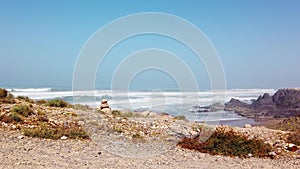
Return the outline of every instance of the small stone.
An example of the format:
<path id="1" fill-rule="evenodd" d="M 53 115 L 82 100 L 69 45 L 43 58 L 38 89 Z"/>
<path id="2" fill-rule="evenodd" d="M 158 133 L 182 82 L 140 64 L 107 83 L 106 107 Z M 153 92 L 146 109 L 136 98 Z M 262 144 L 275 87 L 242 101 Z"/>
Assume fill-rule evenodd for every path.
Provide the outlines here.
<path id="1" fill-rule="evenodd" d="M 100 151 L 96 154 L 101 155 L 103 153 Z"/>
<path id="2" fill-rule="evenodd" d="M 78 123 L 81 127 L 82 126 L 86 123 L 83 121 L 78 121 Z"/>
<path id="3" fill-rule="evenodd" d="M 25 137 L 22 135 L 17 137 L 19 139 L 23 139 Z"/>
<path id="4" fill-rule="evenodd" d="M 188 132 L 190 133 L 189 134 L 193 136 L 198 134 L 198 132 L 192 130 Z"/>
<path id="5" fill-rule="evenodd" d="M 17 128 L 16 125 L 11 125 L 13 126 L 10 128 L 15 129 Z"/>
<path id="6" fill-rule="evenodd" d="M 288 145 L 288 150 L 293 151 L 294 152 L 298 150 L 298 149 L 297 145 L 291 143 L 289 144 Z"/>
<path id="7" fill-rule="evenodd" d="M 253 157 L 253 154 L 249 153 L 248 156 L 249 157 Z"/>
<path id="8" fill-rule="evenodd" d="M 69 138 L 67 136 L 63 136 L 62 135 L 61 140 L 65 140 Z"/>
<path id="9" fill-rule="evenodd" d="M 269 156 L 273 157 L 277 155 L 275 152 L 269 152 Z"/>
<path id="10" fill-rule="evenodd" d="M 246 124 L 245 123 L 244 128 L 250 128 L 253 127 L 249 124 Z"/>
<path id="11" fill-rule="evenodd" d="M 106 104 L 108 101 L 106 99 L 102 99 L 104 100 L 101 100 L 101 104 Z"/>

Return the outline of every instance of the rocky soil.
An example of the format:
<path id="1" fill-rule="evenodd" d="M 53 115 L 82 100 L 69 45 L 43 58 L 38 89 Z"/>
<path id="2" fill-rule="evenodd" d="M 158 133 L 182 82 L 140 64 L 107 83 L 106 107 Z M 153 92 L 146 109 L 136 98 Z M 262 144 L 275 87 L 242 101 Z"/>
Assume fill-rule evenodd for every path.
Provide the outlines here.
<path id="1" fill-rule="evenodd" d="M 38 110 L 43 110 L 48 118 L 47 122 L 61 125 L 73 123 L 80 125 L 87 132 L 90 137 L 89 139 L 76 139 L 64 138 L 56 140 L 28 137 L 24 135 L 22 127 L 35 127 L 33 126 L 27 126 L 32 123 L 7 123 L 2 121 L 0 127 L 0 168 L 156 168 L 256 168 L 300 168 L 300 151 L 289 151 L 289 143 L 284 142 L 287 132 L 259 127 L 233 128 L 251 137 L 258 137 L 269 143 L 274 147 L 273 158 L 255 158 L 251 157 L 244 159 L 235 157 L 215 156 L 190 150 L 183 149 L 175 145 L 183 137 L 197 134 L 197 126 L 204 124 L 186 121 L 182 118 L 177 118 L 164 114 L 159 114 L 147 111 L 143 112 L 115 111 L 108 109 L 104 109 L 101 111 L 97 109 L 77 110 L 70 108 L 56 108 L 30 103 L 35 112 Z M 9 114 L 13 104 L 0 104 L 1 115 Z M 17 100 L 15 104 L 28 104 L 23 101 Z M 34 119 L 35 113 L 28 119 Z"/>
<path id="2" fill-rule="evenodd" d="M 295 169 L 300 167 L 300 160 L 295 158 L 287 157 L 282 157 L 278 159 L 266 159 L 250 158 L 244 159 L 219 156 L 214 156 L 189 150 L 182 149 L 174 145 L 167 146 L 168 150 L 163 150 L 158 146 L 154 146 L 153 149 L 158 151 L 158 154 L 152 154 L 148 157 L 133 156 L 127 157 L 120 155 L 120 153 L 113 152 L 110 148 L 104 148 L 103 145 L 95 140 L 86 140 L 82 141 L 78 140 L 54 140 L 34 138 L 24 137 L 18 137 L 22 134 L 18 131 L 8 131 L 2 128 L 0 131 L 0 141 L 1 145 L 0 154 L 0 168 L 157 168 L 227 168 L 250 168 L 271 168 L 269 169 L 295 168 Z M 134 154 L 130 148 L 126 150 L 119 150 L 122 151 L 127 151 L 128 154 Z"/>

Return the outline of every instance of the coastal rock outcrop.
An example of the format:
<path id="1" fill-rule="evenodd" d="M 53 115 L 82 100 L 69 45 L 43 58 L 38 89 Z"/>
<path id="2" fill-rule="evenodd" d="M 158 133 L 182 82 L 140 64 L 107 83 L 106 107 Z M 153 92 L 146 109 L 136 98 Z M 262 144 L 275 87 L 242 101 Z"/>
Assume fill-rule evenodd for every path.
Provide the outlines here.
<path id="1" fill-rule="evenodd" d="M 291 117 L 295 116 L 300 115 L 300 89 L 280 89 L 272 96 L 271 96 L 267 93 L 261 96 L 251 104 L 247 104 L 236 99 L 232 99 L 228 102 L 225 105 L 225 110 L 229 111 L 233 111 L 238 114 L 242 116 L 253 118 L 280 118 Z"/>

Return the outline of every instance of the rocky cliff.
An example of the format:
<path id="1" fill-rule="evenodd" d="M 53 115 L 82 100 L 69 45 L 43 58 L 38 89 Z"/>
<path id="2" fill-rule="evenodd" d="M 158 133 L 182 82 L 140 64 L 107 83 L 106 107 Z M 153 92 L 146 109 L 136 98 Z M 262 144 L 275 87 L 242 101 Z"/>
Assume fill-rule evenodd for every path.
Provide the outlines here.
<path id="1" fill-rule="evenodd" d="M 266 93 L 265 94 L 261 96 L 251 104 L 247 104 L 236 99 L 232 99 L 227 103 L 225 105 L 225 110 L 229 111 L 233 111 L 238 114 L 246 117 L 255 118 L 276 118 L 291 117 L 295 116 L 300 115 L 300 90 L 298 89 L 280 89 L 272 96 Z"/>

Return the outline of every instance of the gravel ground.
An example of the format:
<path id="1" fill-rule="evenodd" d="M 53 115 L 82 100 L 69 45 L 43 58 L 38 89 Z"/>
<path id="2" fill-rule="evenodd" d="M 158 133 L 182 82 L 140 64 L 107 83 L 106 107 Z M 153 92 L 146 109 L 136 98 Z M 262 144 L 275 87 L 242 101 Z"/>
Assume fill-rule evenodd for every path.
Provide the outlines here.
<path id="1" fill-rule="evenodd" d="M 152 152 L 148 154 L 150 157 L 145 157 L 131 148 L 126 148 L 126 142 L 124 148 L 117 152 L 117 148 L 103 148 L 100 143 L 92 139 L 83 141 L 77 140 L 53 140 L 33 138 L 26 137 L 22 138 L 18 138 L 21 133 L 17 131 L 8 131 L 4 129 L 0 129 L 0 143 L 1 147 L 0 152 L 0 168 L 123 168 L 153 168 L 157 169 L 164 168 L 234 168 L 242 169 L 240 168 L 273 168 L 300 168 L 300 160 L 293 158 L 266 159 L 252 158 L 244 159 L 210 155 L 189 150 L 185 150 L 170 144 L 164 144 L 163 148 L 160 144 L 146 144 L 152 146 Z M 125 157 L 126 153 L 130 157 Z"/>
<path id="2" fill-rule="evenodd" d="M 118 120 L 109 117 L 103 118 L 105 115 L 98 114 L 94 112 L 88 112 L 78 111 L 78 118 L 92 138 L 88 140 L 56 140 L 33 138 L 23 136 L 21 132 L 17 130 L 10 130 L 0 126 L 0 168 L 100 168 L 152 168 L 156 169 L 177 168 L 219 168 L 241 169 L 246 168 L 252 169 L 257 168 L 283 169 L 282 168 L 300 169 L 300 160 L 294 157 L 281 157 L 277 159 L 249 158 L 245 159 L 220 156 L 216 156 L 184 149 L 176 146 L 178 139 L 178 132 L 187 134 L 190 128 L 193 123 L 180 120 L 175 120 L 170 116 L 164 116 L 151 113 L 141 118 L 137 118 L 133 121 L 126 121 L 121 125 L 129 125 L 128 129 L 135 131 L 134 128 L 145 125 L 152 124 L 155 126 L 149 132 L 154 132 L 162 131 L 162 133 L 144 140 L 128 139 L 128 135 L 102 129 L 112 124 L 121 124 L 122 119 Z M 271 141 L 276 141 L 282 134 L 279 132 L 262 127 L 252 127 L 246 129 L 240 127 L 235 129 L 251 136 L 258 136 Z"/>

